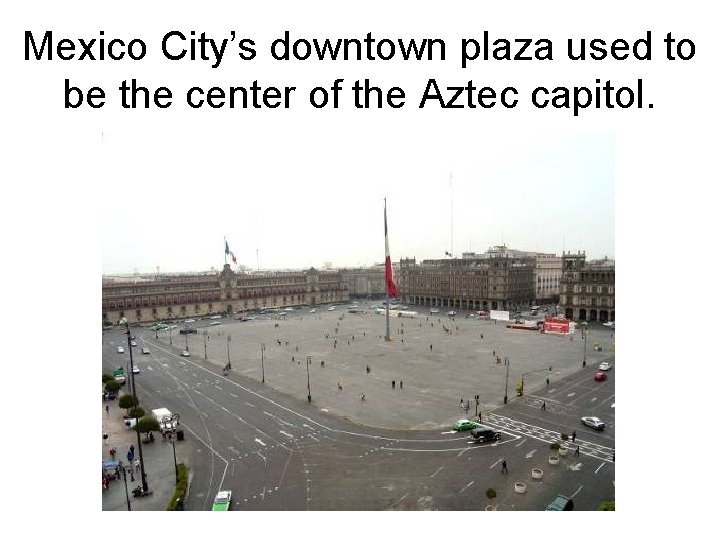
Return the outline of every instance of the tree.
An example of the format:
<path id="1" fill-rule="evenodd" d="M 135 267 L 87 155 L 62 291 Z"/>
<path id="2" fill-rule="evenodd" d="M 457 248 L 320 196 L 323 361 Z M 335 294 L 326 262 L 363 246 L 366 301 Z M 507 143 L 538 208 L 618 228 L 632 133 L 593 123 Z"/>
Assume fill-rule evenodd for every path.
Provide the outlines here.
<path id="1" fill-rule="evenodd" d="M 109 381 L 114 380 L 114 377 L 110 374 L 105 373 L 103 374 L 102 375 L 102 383 L 104 384 L 108 382 Z"/>
<path id="2" fill-rule="evenodd" d="M 602 511 L 615 511 L 615 501 L 602 501 L 597 508 L 597 510 Z"/>
<path id="3" fill-rule="evenodd" d="M 122 408 L 128 410 L 136 406 L 138 403 L 135 397 L 131 394 L 126 394 L 121 396 L 117 404 Z M 126 411 L 126 416 L 130 415 Z"/>
<path id="4" fill-rule="evenodd" d="M 109 393 L 117 393 L 121 387 L 120 383 L 118 383 L 113 377 L 112 379 L 106 382 L 105 383 L 105 391 Z"/>
<path id="5" fill-rule="evenodd" d="M 560 448 L 560 444 L 555 442 L 555 443 L 550 444 L 550 450 L 557 452 Z"/>
<path id="6" fill-rule="evenodd" d="M 486 496 L 489 500 L 491 504 L 493 499 L 497 496 L 496 490 L 495 492 L 494 488 L 488 488 L 486 492 Z"/>
<path id="7" fill-rule="evenodd" d="M 159 423 L 154 417 L 150 416 L 144 416 L 138 420 L 138 427 L 140 432 L 146 434 L 146 439 L 147 441 L 149 436 L 148 434 L 153 431 L 159 431 L 160 428 Z"/>
<path id="8" fill-rule="evenodd" d="M 145 412 L 143 408 L 139 406 L 137 406 L 132 408 L 128 411 L 128 415 L 133 418 L 140 418 L 145 415 Z"/>

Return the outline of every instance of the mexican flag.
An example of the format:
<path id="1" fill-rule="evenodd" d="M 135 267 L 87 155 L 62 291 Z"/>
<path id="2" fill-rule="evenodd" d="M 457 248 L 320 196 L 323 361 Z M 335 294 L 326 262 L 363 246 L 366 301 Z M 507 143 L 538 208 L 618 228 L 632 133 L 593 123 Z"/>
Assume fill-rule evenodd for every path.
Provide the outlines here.
<path id="1" fill-rule="evenodd" d="M 230 255 L 234 264 L 237 264 L 237 261 L 235 256 L 233 252 L 230 249 L 227 240 L 225 240 L 225 255 Z"/>
<path id="2" fill-rule="evenodd" d="M 397 288 L 394 280 L 389 248 L 387 228 L 387 220 L 386 203 L 385 201 L 384 216 L 385 244 L 385 277 L 388 296 L 393 298 L 397 298 L 398 294 Z"/>

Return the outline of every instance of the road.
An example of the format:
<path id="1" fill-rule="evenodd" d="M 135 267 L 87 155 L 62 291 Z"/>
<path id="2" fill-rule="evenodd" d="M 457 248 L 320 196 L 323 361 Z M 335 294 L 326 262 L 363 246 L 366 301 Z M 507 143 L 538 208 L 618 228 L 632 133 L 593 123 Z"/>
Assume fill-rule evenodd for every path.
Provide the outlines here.
<path id="1" fill-rule="evenodd" d="M 492 444 L 474 444 L 466 434 L 445 430 L 408 430 L 369 428 L 353 423 L 318 409 L 315 405 L 285 396 L 254 380 L 235 376 L 224 377 L 217 366 L 195 357 L 181 358 L 175 349 L 155 340 L 152 332 L 135 329 L 139 347 L 133 348 L 133 359 L 142 372 L 135 377 L 140 401 L 148 410 L 162 405 L 180 414 L 182 428 L 192 436 L 198 450 L 191 464 L 194 479 L 186 507 L 191 510 L 209 509 L 219 488 L 233 489 L 235 510 L 360 510 L 415 509 L 468 510 L 482 508 L 487 501 L 485 491 L 492 486 L 499 495 L 493 502 L 503 509 L 540 510 L 558 493 L 573 495 L 577 510 L 593 510 L 599 501 L 614 498 L 614 369 L 606 382 L 598 383 L 592 379 L 593 370 L 584 370 L 554 383 L 540 393 L 513 400 L 507 406 L 483 415 L 483 423 L 502 429 L 502 440 Z M 579 457 L 571 452 L 556 465 L 548 465 L 549 443 L 575 429 L 581 452 Z M 104 337 L 103 354 L 106 371 L 129 359 L 115 351 L 125 336 L 115 329 Z M 578 417 L 590 413 L 600 416 L 608 424 L 605 433 L 597 433 L 579 424 Z M 527 484 L 526 494 L 514 493 L 515 481 Z M 533 468 L 543 469 L 542 481 L 531 480 Z M 508 463 L 509 475 L 499 472 L 503 458 Z M 137 354 L 142 346 L 150 348 L 151 355 Z M 539 409 L 545 400 L 546 410 Z"/>

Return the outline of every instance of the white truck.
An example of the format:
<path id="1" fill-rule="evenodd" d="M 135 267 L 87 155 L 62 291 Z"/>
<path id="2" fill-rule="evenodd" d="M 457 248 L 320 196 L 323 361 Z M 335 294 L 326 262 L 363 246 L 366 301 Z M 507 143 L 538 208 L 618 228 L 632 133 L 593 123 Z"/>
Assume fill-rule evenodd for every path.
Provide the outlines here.
<path id="1" fill-rule="evenodd" d="M 153 417 L 159 422 L 161 433 L 171 432 L 175 432 L 179 423 L 179 417 L 177 414 L 173 414 L 168 408 L 159 408 L 152 410 Z"/>

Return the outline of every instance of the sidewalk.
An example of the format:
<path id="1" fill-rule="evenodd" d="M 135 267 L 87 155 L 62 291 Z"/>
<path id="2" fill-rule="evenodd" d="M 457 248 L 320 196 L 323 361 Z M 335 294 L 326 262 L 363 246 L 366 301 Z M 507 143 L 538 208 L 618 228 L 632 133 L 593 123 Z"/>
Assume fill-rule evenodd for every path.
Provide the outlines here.
<path id="1" fill-rule="evenodd" d="M 148 486 L 152 494 L 146 497 L 134 498 L 131 490 L 142 482 L 139 470 L 134 472 L 135 482 L 127 473 L 127 491 L 132 511 L 143 510 L 164 511 L 175 491 L 175 468 L 172 442 L 164 440 L 158 432 L 153 443 L 142 443 L 143 460 Z M 117 451 L 115 459 L 127 465 L 127 455 L 130 445 L 135 446 L 135 459 L 139 459 L 139 453 L 136 430 L 126 428 L 123 419 L 124 410 L 118 407 L 117 400 L 105 402 L 101 400 L 102 433 L 109 435 L 105 441 L 101 437 L 102 459 L 110 459 L 110 449 L 114 447 Z M 127 502 L 124 479 L 121 473 L 120 480 L 111 480 L 107 489 L 103 489 L 100 482 L 98 486 L 102 492 L 102 509 L 127 511 Z M 178 441 L 174 439 L 177 462 L 188 464 L 191 453 L 192 440 L 188 438 L 186 433 L 185 441 Z M 105 410 L 105 405 L 109 405 L 109 415 Z M 141 441 L 145 440 L 146 434 L 141 434 Z"/>

